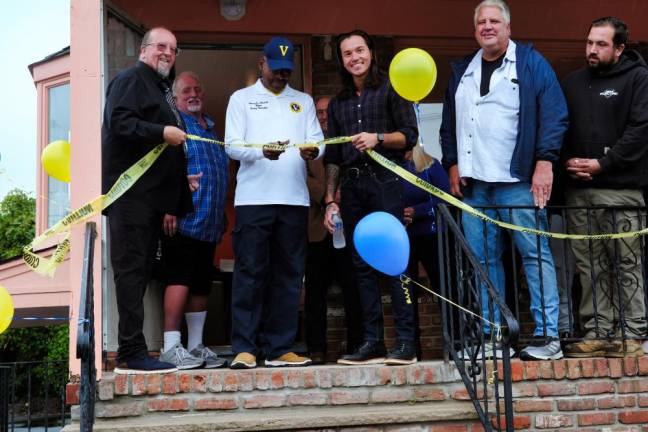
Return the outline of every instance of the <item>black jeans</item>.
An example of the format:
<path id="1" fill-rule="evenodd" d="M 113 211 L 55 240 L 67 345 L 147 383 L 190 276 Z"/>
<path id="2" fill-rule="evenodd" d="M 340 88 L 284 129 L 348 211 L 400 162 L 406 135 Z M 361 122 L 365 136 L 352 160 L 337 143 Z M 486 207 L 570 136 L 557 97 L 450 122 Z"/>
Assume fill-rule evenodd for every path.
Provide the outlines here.
<path id="1" fill-rule="evenodd" d="M 110 206 L 107 211 L 110 237 L 110 254 L 113 270 L 118 312 L 119 316 L 117 361 L 122 362 L 148 352 L 143 330 L 144 312 L 143 299 L 147 286 L 150 281 L 164 214 L 154 210 L 140 200 L 122 197 Z"/>
<path id="2" fill-rule="evenodd" d="M 234 353 L 246 352 L 256 355 L 261 351 L 271 360 L 291 351 L 298 325 L 299 295 L 304 274 L 307 240 L 308 207 L 283 205 L 245 205 L 236 207 L 236 223 L 233 235 L 233 245 L 236 259 L 233 274 L 232 297 L 232 348 Z M 262 346 L 258 346 L 257 340 L 261 341 Z"/>
<path id="3" fill-rule="evenodd" d="M 408 275 L 417 282 L 421 282 L 419 275 L 419 262 L 423 267 L 428 276 L 429 281 L 433 291 L 440 293 L 440 275 L 438 257 L 437 233 L 432 234 L 420 235 L 409 235 L 410 245 L 410 253 L 408 265 Z M 410 289 L 414 310 L 415 341 L 417 346 L 417 355 L 420 360 L 421 357 L 419 313 L 418 308 L 418 299 L 421 293 L 419 288 L 411 283 Z"/>
<path id="4" fill-rule="evenodd" d="M 310 353 L 320 352 L 326 354 L 327 306 L 327 291 L 333 281 L 337 280 L 342 290 L 344 302 L 346 329 L 347 352 L 353 352 L 363 341 L 362 316 L 360 301 L 355 281 L 349 248 L 335 249 L 332 244 L 332 235 L 328 234 L 322 241 L 309 243 L 306 263 L 305 296 L 306 342 Z"/>
<path id="5" fill-rule="evenodd" d="M 372 212 L 383 211 L 394 215 L 397 219 L 402 221 L 404 208 L 402 200 L 402 185 L 400 177 L 390 172 L 384 170 L 362 173 L 356 176 L 343 175 L 341 190 L 341 210 L 347 243 L 352 246 L 352 257 L 363 313 L 364 339 L 368 341 L 384 341 L 381 295 L 378 280 L 381 274 L 366 263 L 359 255 L 353 244 L 353 234 L 356 226 L 363 217 Z M 413 305 L 406 303 L 405 296 L 398 277 L 389 277 L 383 275 L 386 279 L 390 289 L 396 334 L 399 341 L 413 343 L 414 338 Z"/>

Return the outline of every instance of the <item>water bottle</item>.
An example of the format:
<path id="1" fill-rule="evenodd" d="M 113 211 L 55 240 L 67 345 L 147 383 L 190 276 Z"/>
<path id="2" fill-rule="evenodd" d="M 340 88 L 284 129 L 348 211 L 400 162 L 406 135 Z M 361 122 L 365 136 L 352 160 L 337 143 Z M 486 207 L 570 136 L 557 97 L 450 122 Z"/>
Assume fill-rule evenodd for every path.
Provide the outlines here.
<path id="1" fill-rule="evenodd" d="M 341 218 L 337 212 L 332 214 L 332 219 L 334 223 L 335 227 L 333 234 L 333 244 L 334 248 L 339 249 L 344 248 L 346 245 L 345 237 L 344 234 L 343 223 Z"/>

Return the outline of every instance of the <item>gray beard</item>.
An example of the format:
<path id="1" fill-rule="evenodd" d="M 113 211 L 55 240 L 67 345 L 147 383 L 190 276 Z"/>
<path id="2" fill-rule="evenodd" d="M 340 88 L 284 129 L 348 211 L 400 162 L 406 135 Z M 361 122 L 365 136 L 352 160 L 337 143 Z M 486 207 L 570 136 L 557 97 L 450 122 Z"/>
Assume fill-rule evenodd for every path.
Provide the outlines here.
<path id="1" fill-rule="evenodd" d="M 170 74 L 170 70 L 160 66 L 158 66 L 156 71 L 158 74 L 159 75 L 164 78 L 168 78 L 169 74 Z"/>

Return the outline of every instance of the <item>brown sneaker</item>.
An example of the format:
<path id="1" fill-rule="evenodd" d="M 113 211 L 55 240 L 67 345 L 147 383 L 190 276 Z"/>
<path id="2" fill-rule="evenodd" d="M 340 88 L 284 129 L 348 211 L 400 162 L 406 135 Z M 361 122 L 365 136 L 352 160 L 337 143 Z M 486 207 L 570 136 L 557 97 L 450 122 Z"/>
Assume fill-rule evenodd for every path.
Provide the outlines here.
<path id="1" fill-rule="evenodd" d="M 313 361 L 309 358 L 300 356 L 292 352 L 289 352 L 277 358 L 272 360 L 265 360 L 265 367 L 296 366 L 309 366 Z"/>
<path id="2" fill-rule="evenodd" d="M 610 346 L 610 342 L 603 340 L 593 340 L 587 339 L 577 343 L 568 344 L 565 348 L 565 356 L 570 357 L 578 358 L 601 357 L 605 356 Z"/>
<path id="3" fill-rule="evenodd" d="M 230 366 L 231 369 L 251 369 L 256 367 L 257 365 L 255 356 L 249 353 L 245 352 L 240 352 L 242 353 L 237 354 L 235 358 L 232 362 Z"/>
<path id="4" fill-rule="evenodd" d="M 616 340 L 611 343 L 608 349 L 605 354 L 606 357 L 622 358 L 623 357 L 639 357 L 644 356 L 644 352 L 641 345 L 640 341 L 630 339 L 625 341 L 625 351 L 624 348 L 624 343 L 620 340 Z"/>

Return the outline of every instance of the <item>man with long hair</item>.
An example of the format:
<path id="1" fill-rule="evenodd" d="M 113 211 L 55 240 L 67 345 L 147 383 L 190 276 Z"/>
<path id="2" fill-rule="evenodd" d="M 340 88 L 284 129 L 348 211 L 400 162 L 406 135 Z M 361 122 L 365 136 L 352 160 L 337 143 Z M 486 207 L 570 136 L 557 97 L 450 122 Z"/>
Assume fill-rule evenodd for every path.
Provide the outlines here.
<path id="1" fill-rule="evenodd" d="M 379 70 L 373 39 L 361 29 L 338 35 L 336 46 L 343 88 L 328 106 L 328 131 L 330 136 L 353 136 L 350 143 L 328 146 L 325 158 L 327 185 L 325 198 L 326 210 L 325 223 L 330 232 L 334 230 L 333 214 L 341 212 L 347 240 L 352 242 L 354 229 L 360 219 L 372 212 L 385 211 L 403 220 L 402 183 L 398 176 L 374 162 L 365 152 L 372 149 L 398 164 L 403 162 L 405 152 L 416 144 L 418 136 L 416 116 L 412 105 L 396 94 L 389 82 Z M 364 341 L 352 354 L 343 356 L 338 362 L 342 364 L 408 364 L 416 362 L 412 305 L 407 303 L 398 278 L 388 277 L 397 337 L 396 345 L 387 358 L 384 342 L 382 308 L 377 272 L 362 259 L 352 243 L 352 257 L 363 311 Z M 335 192 L 341 179 L 341 204 L 335 201 Z"/>

